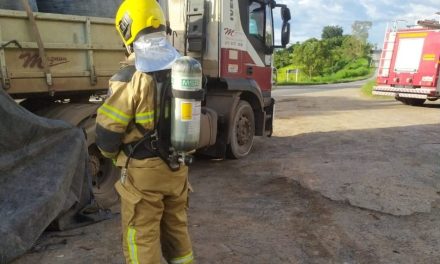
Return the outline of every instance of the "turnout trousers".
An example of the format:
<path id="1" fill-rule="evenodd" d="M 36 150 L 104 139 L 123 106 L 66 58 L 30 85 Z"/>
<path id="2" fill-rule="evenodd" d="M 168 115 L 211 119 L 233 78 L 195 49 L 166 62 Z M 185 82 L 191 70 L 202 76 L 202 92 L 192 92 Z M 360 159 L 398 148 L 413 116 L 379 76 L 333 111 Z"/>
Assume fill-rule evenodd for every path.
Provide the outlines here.
<path id="1" fill-rule="evenodd" d="M 193 263 L 193 256 L 192 247 L 188 231 L 187 209 L 188 205 L 188 168 L 185 166 L 173 173 L 160 158 L 150 158 L 140 167 L 128 167 L 127 176 L 116 183 L 116 188 L 121 197 L 121 211 L 124 255 L 127 263 L 134 264 L 160 264 L 162 256 L 166 259 L 169 264 L 182 264 Z"/>

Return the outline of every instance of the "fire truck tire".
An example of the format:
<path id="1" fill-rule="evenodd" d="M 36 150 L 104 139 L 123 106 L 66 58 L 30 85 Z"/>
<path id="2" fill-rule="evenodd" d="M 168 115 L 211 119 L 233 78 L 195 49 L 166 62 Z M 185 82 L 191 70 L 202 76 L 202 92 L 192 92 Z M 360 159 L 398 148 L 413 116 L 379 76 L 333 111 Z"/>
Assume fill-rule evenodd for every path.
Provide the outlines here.
<path id="1" fill-rule="evenodd" d="M 418 99 L 412 98 L 408 98 L 407 100 L 409 105 L 414 106 L 422 106 L 425 102 L 427 100 L 423 99 Z"/>
<path id="2" fill-rule="evenodd" d="M 406 102 L 406 98 L 395 97 L 395 100 L 407 105 L 408 105 L 407 100 Z"/>
<path id="3" fill-rule="evenodd" d="M 396 98 L 396 100 L 401 102 L 406 105 L 417 106 L 422 106 L 425 102 L 426 101 L 425 99 L 409 98 Z"/>
<path id="4" fill-rule="evenodd" d="M 232 121 L 231 141 L 228 147 L 228 157 L 234 159 L 239 159 L 244 157 L 248 155 L 251 150 L 253 145 L 253 141 L 255 133 L 255 119 L 253 110 L 251 106 L 248 102 L 241 100 L 238 104 L 234 115 Z"/>

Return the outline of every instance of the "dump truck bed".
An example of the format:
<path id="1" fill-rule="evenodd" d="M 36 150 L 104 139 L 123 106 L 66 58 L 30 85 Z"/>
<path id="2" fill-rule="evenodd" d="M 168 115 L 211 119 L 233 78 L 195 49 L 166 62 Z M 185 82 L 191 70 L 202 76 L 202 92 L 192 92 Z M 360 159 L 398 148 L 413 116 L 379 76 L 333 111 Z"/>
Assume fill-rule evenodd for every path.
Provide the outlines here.
<path id="1" fill-rule="evenodd" d="M 37 31 L 35 30 L 26 12 L 0 9 L 0 75 L 1 79 L 0 88 L 4 89 L 11 95 L 16 98 L 36 96 L 52 91 L 56 94 L 69 93 L 86 93 L 90 94 L 107 89 L 109 79 L 120 67 L 121 63 L 124 59 L 124 51 L 123 44 L 117 34 L 112 19 L 80 16 L 40 13 L 34 13 Z M 38 34 L 38 30 L 47 60 L 47 69 L 39 55 Z"/>

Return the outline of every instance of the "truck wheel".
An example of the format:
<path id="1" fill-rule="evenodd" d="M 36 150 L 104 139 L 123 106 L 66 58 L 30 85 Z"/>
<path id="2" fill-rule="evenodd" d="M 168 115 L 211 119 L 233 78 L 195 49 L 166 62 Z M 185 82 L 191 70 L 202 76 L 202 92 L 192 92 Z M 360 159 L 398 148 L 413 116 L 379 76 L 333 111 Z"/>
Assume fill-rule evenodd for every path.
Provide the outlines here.
<path id="1" fill-rule="evenodd" d="M 24 102 L 26 106 L 32 109 L 40 109 L 34 113 L 44 117 L 54 119 L 63 120 L 82 129 L 86 137 L 89 155 L 88 167 L 89 175 L 92 180 L 92 191 L 96 201 L 99 206 L 104 209 L 112 209 L 113 205 L 118 204 L 119 197 L 114 187 L 114 183 L 118 180 L 121 171 L 113 165 L 111 160 L 107 159 L 102 156 L 95 143 L 95 138 L 96 118 L 95 113 L 99 105 L 95 104 L 70 104 L 46 103 L 41 99 L 34 99 Z M 81 201 L 86 199 L 90 196 L 79 197 Z M 47 107 L 43 107 L 45 103 Z M 89 187 L 85 190 L 89 191 Z"/>
<path id="2" fill-rule="evenodd" d="M 254 114 L 252 108 L 248 102 L 244 101 L 240 101 L 236 108 L 235 114 L 233 117 L 232 124 L 231 141 L 228 147 L 228 157 L 235 159 L 239 159 L 244 157 L 248 155 L 251 149 L 253 144 L 253 140 L 255 132 L 255 119 Z"/>
<path id="3" fill-rule="evenodd" d="M 414 106 L 422 106 L 425 102 L 427 100 L 423 99 L 418 99 L 412 98 L 408 98 L 407 101 L 409 105 Z"/>
<path id="4" fill-rule="evenodd" d="M 395 97 L 395 100 L 400 102 L 406 105 L 408 105 L 407 100 L 406 99 L 408 98 Z"/>
<path id="5" fill-rule="evenodd" d="M 420 106 L 423 105 L 426 100 L 425 99 L 409 98 L 396 98 L 396 100 L 401 102 L 406 105 L 416 106 Z"/>
<path id="6" fill-rule="evenodd" d="M 96 201 L 99 207 L 105 209 L 112 209 L 112 207 L 118 204 L 119 200 L 119 196 L 114 187 L 114 185 L 120 176 L 120 170 L 112 164 L 112 161 L 102 156 L 95 144 L 89 147 L 89 174 L 92 180 L 92 190 Z"/>

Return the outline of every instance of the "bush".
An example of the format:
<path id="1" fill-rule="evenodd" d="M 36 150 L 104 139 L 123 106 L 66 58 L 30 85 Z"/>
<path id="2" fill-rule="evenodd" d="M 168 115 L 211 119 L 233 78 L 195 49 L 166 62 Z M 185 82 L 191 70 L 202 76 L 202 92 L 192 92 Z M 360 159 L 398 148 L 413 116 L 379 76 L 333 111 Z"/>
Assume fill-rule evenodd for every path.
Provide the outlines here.
<path id="1" fill-rule="evenodd" d="M 369 96 L 373 96 L 372 93 L 373 88 L 376 84 L 376 80 L 371 80 L 369 81 L 362 86 L 361 90 L 364 95 Z"/>
<path id="2" fill-rule="evenodd" d="M 334 76 L 338 79 L 342 79 L 353 78 L 367 75 L 370 73 L 370 69 L 368 66 L 368 60 L 364 58 L 363 58 L 352 61 L 348 64 L 341 70 L 335 73 Z"/>

